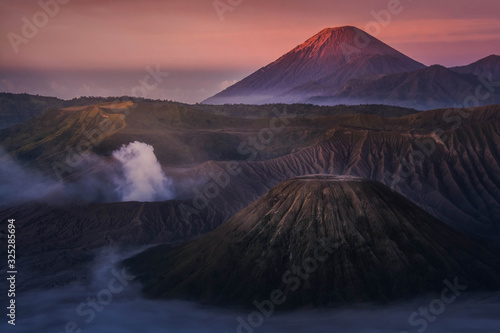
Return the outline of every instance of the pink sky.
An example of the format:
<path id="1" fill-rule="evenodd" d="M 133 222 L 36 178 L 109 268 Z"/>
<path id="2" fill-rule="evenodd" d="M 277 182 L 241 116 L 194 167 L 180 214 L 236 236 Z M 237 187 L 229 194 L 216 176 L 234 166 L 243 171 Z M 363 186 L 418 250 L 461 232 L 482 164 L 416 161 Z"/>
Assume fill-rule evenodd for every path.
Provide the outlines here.
<path id="1" fill-rule="evenodd" d="M 158 66 L 172 72 L 199 71 L 200 75 L 212 75 L 214 80 L 205 79 L 207 86 L 177 98 L 191 103 L 200 100 L 224 86 L 269 63 L 326 27 L 353 25 L 363 29 L 374 19 L 371 13 L 387 9 L 388 3 L 395 0 L 371 0 L 367 1 L 329 0 L 288 1 L 266 0 L 218 0 L 224 3 L 241 3 L 224 13 L 222 22 L 213 5 L 214 0 L 179 0 L 157 1 L 115 0 L 102 1 L 92 0 L 72 0 L 60 6 L 59 10 L 34 36 L 18 46 L 19 52 L 15 53 L 8 36 L 10 32 L 22 36 L 23 16 L 31 21 L 42 9 L 36 1 L 17 0 L 13 1 L 0 0 L 0 91 L 18 91 L 23 85 L 19 77 L 14 83 L 13 72 L 31 73 L 56 71 L 60 73 L 66 70 L 91 72 L 143 70 L 147 66 Z M 500 54 L 500 0 L 471 1 L 417 0 L 400 0 L 401 13 L 392 16 L 390 22 L 373 35 L 416 60 L 428 65 L 438 63 L 448 66 L 466 64 L 491 54 Z M 70 91 L 63 95 L 54 88 L 54 94 L 64 97 L 72 96 Z M 224 75 L 217 75 L 217 71 L 224 71 Z M 46 3 L 57 0 L 41 0 Z M 62 84 L 55 82 L 54 87 Z M 164 87 L 173 91 L 173 87 Z M 184 86 L 176 89 L 185 90 Z M 75 91 L 73 95 L 82 94 Z"/>

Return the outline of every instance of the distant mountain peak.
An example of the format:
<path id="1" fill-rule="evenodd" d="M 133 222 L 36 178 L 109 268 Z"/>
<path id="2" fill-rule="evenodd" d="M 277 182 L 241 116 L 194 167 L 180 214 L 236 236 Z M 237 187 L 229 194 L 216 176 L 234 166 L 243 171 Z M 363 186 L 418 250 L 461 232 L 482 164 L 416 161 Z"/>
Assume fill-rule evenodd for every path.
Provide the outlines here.
<path id="1" fill-rule="evenodd" d="M 492 54 L 488 56 L 480 59 L 474 62 L 469 65 L 456 67 L 454 68 L 464 68 L 469 66 L 495 64 L 496 64 L 500 63 L 500 56 L 498 55 Z"/>
<path id="2" fill-rule="evenodd" d="M 348 26 L 332 27 L 326 28 L 322 30 L 312 37 L 309 39 L 312 39 L 316 37 L 337 38 L 341 37 L 345 38 L 349 38 L 351 35 L 351 37 L 356 35 L 354 34 L 366 34 L 364 31 L 354 26 L 350 26 L 346 25 Z"/>
<path id="3" fill-rule="evenodd" d="M 500 62 L 500 56 L 498 55 L 493 54 L 491 55 L 490 55 L 477 61 L 476 63 L 479 64 L 499 64 Z"/>
<path id="4" fill-rule="evenodd" d="M 241 103 L 259 104 L 273 102 L 294 102 L 294 98 L 302 98 L 296 89 L 290 96 L 291 91 L 304 85 L 328 77 L 327 82 L 323 82 L 327 89 L 336 88 L 348 80 L 368 75 L 373 75 L 394 73 L 415 70 L 426 66 L 410 58 L 374 37 L 353 26 L 342 26 L 333 28 L 325 28 L 278 59 L 204 102 L 212 104 Z"/>
<path id="5" fill-rule="evenodd" d="M 438 64 L 434 64 L 426 68 L 423 68 L 422 71 L 431 72 L 449 72 L 449 69 L 444 66 Z"/>
<path id="6" fill-rule="evenodd" d="M 326 28 L 296 47 L 289 53 L 307 52 L 310 57 L 314 56 L 316 61 L 322 58 L 330 57 L 337 58 L 344 58 L 348 60 L 350 56 L 354 53 L 358 55 L 402 55 L 398 51 L 363 31 L 353 26 L 343 26 L 332 28 Z"/>
<path id="7" fill-rule="evenodd" d="M 344 31 L 355 31 L 357 30 L 362 31 L 362 30 L 354 26 L 346 25 L 345 26 L 333 27 L 329 27 L 325 28 L 318 33 L 318 34 L 335 32 Z"/>
<path id="8" fill-rule="evenodd" d="M 500 60 L 500 55 L 492 54 L 488 56 L 483 59 L 493 59 Z"/>
<path id="9" fill-rule="evenodd" d="M 346 40 L 350 40 L 358 34 L 364 34 L 363 31 L 353 26 L 342 26 L 340 27 L 326 28 L 322 30 L 302 44 L 300 45 L 309 44 L 315 42 L 323 43 L 324 42 L 328 42 L 331 40 L 339 40 L 343 39 Z"/>
<path id="10" fill-rule="evenodd" d="M 464 73 L 468 73 L 473 74 L 477 76 L 484 75 L 488 76 L 491 75 L 493 80 L 496 81 L 500 80 L 500 56 L 498 55 L 492 54 L 484 58 L 478 60 L 468 65 L 449 68 L 455 72 Z"/>

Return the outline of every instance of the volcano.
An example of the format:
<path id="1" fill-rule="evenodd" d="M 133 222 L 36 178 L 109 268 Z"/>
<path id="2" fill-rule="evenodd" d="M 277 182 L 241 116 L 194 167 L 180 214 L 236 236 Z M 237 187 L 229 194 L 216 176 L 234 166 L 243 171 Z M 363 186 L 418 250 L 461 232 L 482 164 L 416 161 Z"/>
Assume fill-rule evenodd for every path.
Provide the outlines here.
<path id="1" fill-rule="evenodd" d="M 260 104 L 272 102 L 296 102 L 312 96 L 327 94 L 350 79 L 360 78 L 369 75 L 396 73 L 416 70 L 426 66 L 410 58 L 386 44 L 356 27 L 348 26 L 325 29 L 298 46 L 275 61 L 203 102 L 209 104 L 226 104 L 237 103 Z"/>
<path id="2" fill-rule="evenodd" d="M 396 192 L 377 182 L 349 176 L 313 175 L 284 181 L 235 215 L 211 233 L 187 244 L 175 246 L 162 244 L 123 262 L 143 284 L 145 294 L 153 298 L 188 299 L 220 305 L 250 306 L 256 301 L 272 299 L 278 294 L 283 308 L 291 308 L 309 305 L 322 306 L 343 302 L 386 301 L 441 290 L 450 283 L 466 286 L 468 290 L 498 288 L 499 266 L 498 259 L 488 250 L 477 245 L 466 237 L 438 220 Z"/>

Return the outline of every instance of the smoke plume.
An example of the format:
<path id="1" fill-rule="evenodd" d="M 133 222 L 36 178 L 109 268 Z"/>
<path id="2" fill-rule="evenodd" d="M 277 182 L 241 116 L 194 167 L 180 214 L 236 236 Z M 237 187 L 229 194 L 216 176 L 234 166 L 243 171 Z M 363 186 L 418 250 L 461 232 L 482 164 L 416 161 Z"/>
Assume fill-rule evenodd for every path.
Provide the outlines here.
<path id="1" fill-rule="evenodd" d="M 113 157 L 121 162 L 123 170 L 123 176 L 115 178 L 122 201 L 161 201 L 173 198 L 172 184 L 171 180 L 166 177 L 154 153 L 154 148 L 147 144 L 141 142 L 135 141 L 126 146 L 122 146 L 119 150 L 113 152 Z"/>
<path id="2" fill-rule="evenodd" d="M 20 164 L 0 147 L 0 208 L 33 201 L 48 203 L 64 204 L 77 200 L 102 203 L 128 201 L 162 201 L 174 198 L 174 186 L 172 180 L 165 175 L 154 153 L 153 147 L 147 144 L 136 141 L 122 147 L 112 153 L 115 161 L 90 153 L 81 155 L 82 161 L 75 173 L 81 176 L 67 182 L 60 182 L 40 172 Z M 99 172 L 87 172 L 99 164 Z"/>

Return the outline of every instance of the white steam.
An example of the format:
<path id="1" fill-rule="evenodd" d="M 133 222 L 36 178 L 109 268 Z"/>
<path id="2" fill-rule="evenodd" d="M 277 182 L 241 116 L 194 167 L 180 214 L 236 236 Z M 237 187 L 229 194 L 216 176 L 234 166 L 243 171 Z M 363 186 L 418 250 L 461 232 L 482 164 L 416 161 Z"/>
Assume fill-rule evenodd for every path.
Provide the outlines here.
<path id="1" fill-rule="evenodd" d="M 173 181 L 165 175 L 154 153 L 153 147 L 147 144 L 135 141 L 113 152 L 113 156 L 118 163 L 110 163 L 109 159 L 90 153 L 81 155 L 81 163 L 70 172 L 69 176 L 80 175 L 66 182 L 59 182 L 50 177 L 50 169 L 47 175 L 19 163 L 0 147 L 0 208 L 33 201 L 58 204 L 67 203 L 73 200 L 82 200 L 99 203 L 129 201 L 161 201 L 173 199 L 175 193 Z M 88 171 L 97 166 L 99 171 L 94 173 Z"/>
<path id="2" fill-rule="evenodd" d="M 121 195 L 122 201 L 161 201 L 173 198 L 172 181 L 166 177 L 154 153 L 154 148 L 147 144 L 136 141 L 125 146 L 124 144 L 119 150 L 113 152 L 113 157 L 121 162 L 123 170 L 123 176 L 116 177 L 115 182 Z"/>

